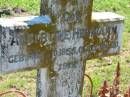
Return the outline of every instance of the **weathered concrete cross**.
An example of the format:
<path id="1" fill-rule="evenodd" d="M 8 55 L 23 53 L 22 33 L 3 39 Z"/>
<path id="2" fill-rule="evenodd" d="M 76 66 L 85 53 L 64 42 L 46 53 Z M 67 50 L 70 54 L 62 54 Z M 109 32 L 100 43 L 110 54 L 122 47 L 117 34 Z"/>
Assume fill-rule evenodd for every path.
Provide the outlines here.
<path id="1" fill-rule="evenodd" d="M 3 73 L 14 72 L 27 69 L 32 69 L 45 68 L 38 70 L 37 91 L 37 97 L 82 97 L 82 90 L 84 78 L 84 75 L 86 60 L 117 54 L 119 53 L 121 45 L 121 35 L 123 27 L 123 22 L 124 18 L 115 14 L 111 13 L 93 13 L 94 21 L 91 21 L 92 7 L 92 0 L 41 0 L 41 15 L 43 16 L 18 17 L 11 19 L 0 19 L 0 50 L 1 48 L 0 57 L 0 72 Z"/>

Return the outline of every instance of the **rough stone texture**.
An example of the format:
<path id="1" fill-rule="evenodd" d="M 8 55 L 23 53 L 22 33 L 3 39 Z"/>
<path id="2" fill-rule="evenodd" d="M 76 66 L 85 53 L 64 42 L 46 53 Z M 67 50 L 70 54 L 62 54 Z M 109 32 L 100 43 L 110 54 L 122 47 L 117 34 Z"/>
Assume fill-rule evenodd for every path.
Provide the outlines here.
<path id="1" fill-rule="evenodd" d="M 93 13 L 93 19 L 91 23 L 92 4 L 92 0 L 41 0 L 41 17 L 34 17 L 36 16 L 28 17 L 22 17 L 10 19 L 0 19 L 0 68 L 1 73 L 13 72 L 28 69 L 46 67 L 43 69 L 38 70 L 37 87 L 37 97 L 82 97 L 82 92 L 84 77 L 85 66 L 86 60 L 111 55 L 118 54 L 120 50 L 121 44 L 121 35 L 123 28 L 123 22 L 124 18 L 115 14 L 111 13 Z"/>
<path id="2" fill-rule="evenodd" d="M 37 89 L 37 97 L 81 97 L 82 91 L 82 86 L 85 62 L 86 60 L 110 55 L 118 54 L 120 50 L 121 44 L 121 35 L 123 28 L 123 22 L 124 18 L 115 14 L 111 13 L 93 13 L 92 18 L 92 22 L 93 21 L 90 25 L 89 29 L 88 30 L 86 26 L 84 29 L 79 21 L 80 25 L 76 26 L 76 28 L 74 24 L 75 29 L 71 29 L 67 31 L 62 28 L 63 27 L 67 25 L 61 26 L 60 25 L 60 29 L 58 31 L 54 33 L 56 40 L 56 47 L 53 51 L 53 64 L 51 64 L 52 68 L 56 73 L 56 76 L 55 74 L 51 76 L 50 75 L 50 71 L 48 71 L 48 68 L 43 69 L 39 70 L 38 74 Z M 27 55 L 26 51 L 27 50 L 22 48 L 23 45 L 21 41 L 25 39 L 25 38 L 22 33 L 27 32 L 26 29 L 31 29 L 33 25 L 41 24 L 44 25 L 48 25 L 51 21 L 49 17 L 45 16 L 38 17 L 36 16 L 32 16 L 28 17 L 17 17 L 9 19 L 0 19 L 0 53 L 0 72 L 2 73 L 13 72 L 21 70 L 36 68 L 39 68 L 39 61 L 39 57 L 34 57 L 34 55 L 31 57 Z M 49 36 L 45 34 L 44 38 Z M 10 56 L 11 56 L 11 60 L 9 61 Z M 60 30 L 64 30 L 61 33 Z M 30 43 L 32 39 L 33 41 L 33 38 L 31 38 Z M 23 54 L 25 54 L 24 56 L 23 58 Z M 26 43 L 25 48 L 27 45 Z M 52 23 L 55 24 L 55 22 Z"/>
<path id="3" fill-rule="evenodd" d="M 84 40 L 83 33 L 84 33 L 83 29 L 88 29 L 87 26 L 90 22 L 91 18 L 92 1 L 90 0 L 63 0 L 41 0 L 41 15 L 46 15 L 46 14 L 50 16 L 52 20 L 52 24 L 56 26 L 54 34 L 55 33 L 57 37 L 56 36 L 56 41 L 53 59 L 54 59 L 52 64 L 53 68 L 53 70 L 57 74 L 51 77 L 46 74 L 48 85 L 47 90 L 49 87 L 49 91 L 45 91 L 40 87 L 42 86 L 43 87 L 45 83 L 45 81 L 41 81 L 43 76 L 40 76 L 46 71 L 42 70 L 42 69 L 38 71 L 38 77 L 37 84 L 38 88 L 37 93 L 37 97 L 81 97 L 82 95 L 83 81 L 84 77 L 85 65 L 85 60 L 82 53 L 83 53 L 84 45 Z"/>
<path id="4" fill-rule="evenodd" d="M 25 17 L 16 17 L 8 19 L 2 18 L 0 20 L 0 72 L 5 73 L 9 72 L 13 72 L 22 70 L 31 68 L 35 68 L 39 65 L 38 64 L 36 61 L 37 59 L 35 57 L 31 56 L 27 55 L 26 51 L 27 50 L 22 48 L 23 42 L 21 42 L 25 40 L 25 36 L 21 35 L 26 32 L 26 30 L 30 28 L 30 26 L 31 26 L 38 23 L 47 24 L 51 21 L 49 17 L 45 16 L 37 17 L 39 16 L 29 16 Z M 35 58 L 35 61 L 34 59 Z"/>
<path id="5" fill-rule="evenodd" d="M 38 72 L 37 89 L 37 97 L 80 97 L 82 96 L 82 92 L 84 76 L 85 66 L 85 62 L 86 60 L 111 55 L 118 54 L 120 50 L 121 42 L 121 35 L 123 28 L 123 17 L 119 17 L 110 13 L 111 14 L 105 13 L 100 14 L 98 13 L 94 13 L 94 14 L 93 18 L 95 15 L 97 19 L 93 19 L 93 22 L 91 22 L 91 18 L 92 0 L 72 0 L 68 1 L 64 0 L 65 1 L 59 0 L 42 0 L 41 7 L 41 15 L 49 15 L 52 19 L 52 24 L 56 25 L 56 35 L 61 36 L 56 38 L 56 47 L 55 49 L 53 58 L 54 58 L 52 66 L 56 74 L 52 77 L 49 76 L 47 70 L 40 69 Z M 112 15 L 112 17 L 108 19 L 108 15 Z M 98 19 L 97 16 L 100 17 L 100 15 L 104 16 Z M 46 80 L 42 80 L 43 78 L 45 79 L 46 77 Z M 46 87 L 47 90 L 45 90 L 45 85 Z"/>

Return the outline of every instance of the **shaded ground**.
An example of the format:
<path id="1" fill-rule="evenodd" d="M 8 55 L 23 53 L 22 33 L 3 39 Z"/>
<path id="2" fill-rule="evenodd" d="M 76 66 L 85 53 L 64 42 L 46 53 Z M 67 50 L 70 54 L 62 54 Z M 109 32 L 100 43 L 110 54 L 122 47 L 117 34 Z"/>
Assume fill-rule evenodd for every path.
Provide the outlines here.
<path id="1" fill-rule="evenodd" d="M 13 8 L 0 8 L 0 17 L 9 17 L 22 16 L 26 16 L 30 14 L 26 11 L 26 10 L 22 8 L 15 7 Z"/>

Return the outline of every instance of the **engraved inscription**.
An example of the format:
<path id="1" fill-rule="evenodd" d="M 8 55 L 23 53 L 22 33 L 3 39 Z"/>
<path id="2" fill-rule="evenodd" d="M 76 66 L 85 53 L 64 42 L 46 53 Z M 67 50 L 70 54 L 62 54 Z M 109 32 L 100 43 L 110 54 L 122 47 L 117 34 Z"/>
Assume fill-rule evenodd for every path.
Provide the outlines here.
<path id="1" fill-rule="evenodd" d="M 117 48 L 119 44 L 117 38 L 118 40 L 117 26 L 109 26 L 107 27 L 99 27 L 93 30 L 89 31 L 85 29 L 78 29 L 80 28 L 75 29 L 72 33 L 68 32 L 58 32 L 56 35 L 56 40 L 59 41 L 63 42 L 68 41 L 74 41 L 79 40 L 85 36 L 86 39 L 85 43 L 86 43 L 85 47 L 81 46 L 80 47 L 72 46 L 74 47 L 69 47 L 54 49 L 53 52 L 54 57 L 65 55 L 71 56 L 72 55 L 81 54 L 83 51 L 86 52 L 87 57 L 90 57 L 99 53 L 96 52 L 100 52 L 103 53 L 107 50 L 110 48 Z M 48 46 L 52 44 L 55 36 L 53 33 L 53 35 L 45 32 L 46 31 L 40 30 L 37 35 L 36 33 L 35 36 L 33 34 L 26 34 L 26 37 L 23 36 L 25 35 L 17 35 L 11 34 L 13 33 L 9 31 L 9 36 L 7 36 L 7 34 L 1 32 L 1 39 L 2 37 L 1 46 L 1 56 L 4 57 L 6 56 L 8 58 L 8 62 L 11 63 L 16 63 L 21 62 L 26 60 L 25 55 L 23 57 L 23 54 L 21 53 L 14 55 L 8 55 L 9 48 L 17 46 L 19 47 L 24 44 L 25 45 L 27 45 L 33 43 L 37 43 L 39 42 Z M 34 38 L 35 37 L 35 40 L 33 40 Z M 6 41 L 7 39 L 7 43 Z M 8 37 L 10 38 L 7 38 Z M 103 51 L 104 49 L 104 52 Z"/>

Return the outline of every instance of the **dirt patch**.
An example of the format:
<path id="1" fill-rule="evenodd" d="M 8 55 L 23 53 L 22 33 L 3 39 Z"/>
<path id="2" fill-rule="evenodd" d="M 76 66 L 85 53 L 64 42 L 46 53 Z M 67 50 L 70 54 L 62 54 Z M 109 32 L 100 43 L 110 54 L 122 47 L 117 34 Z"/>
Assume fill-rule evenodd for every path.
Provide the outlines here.
<path id="1" fill-rule="evenodd" d="M 119 54 L 121 55 L 119 56 L 128 57 L 130 56 L 130 49 L 128 50 L 123 51 Z"/>
<path id="2" fill-rule="evenodd" d="M 0 8 L 0 17 L 9 17 L 12 16 L 10 17 L 15 16 L 26 16 L 30 14 L 26 11 L 26 10 L 22 8 L 15 7 L 13 8 Z"/>

